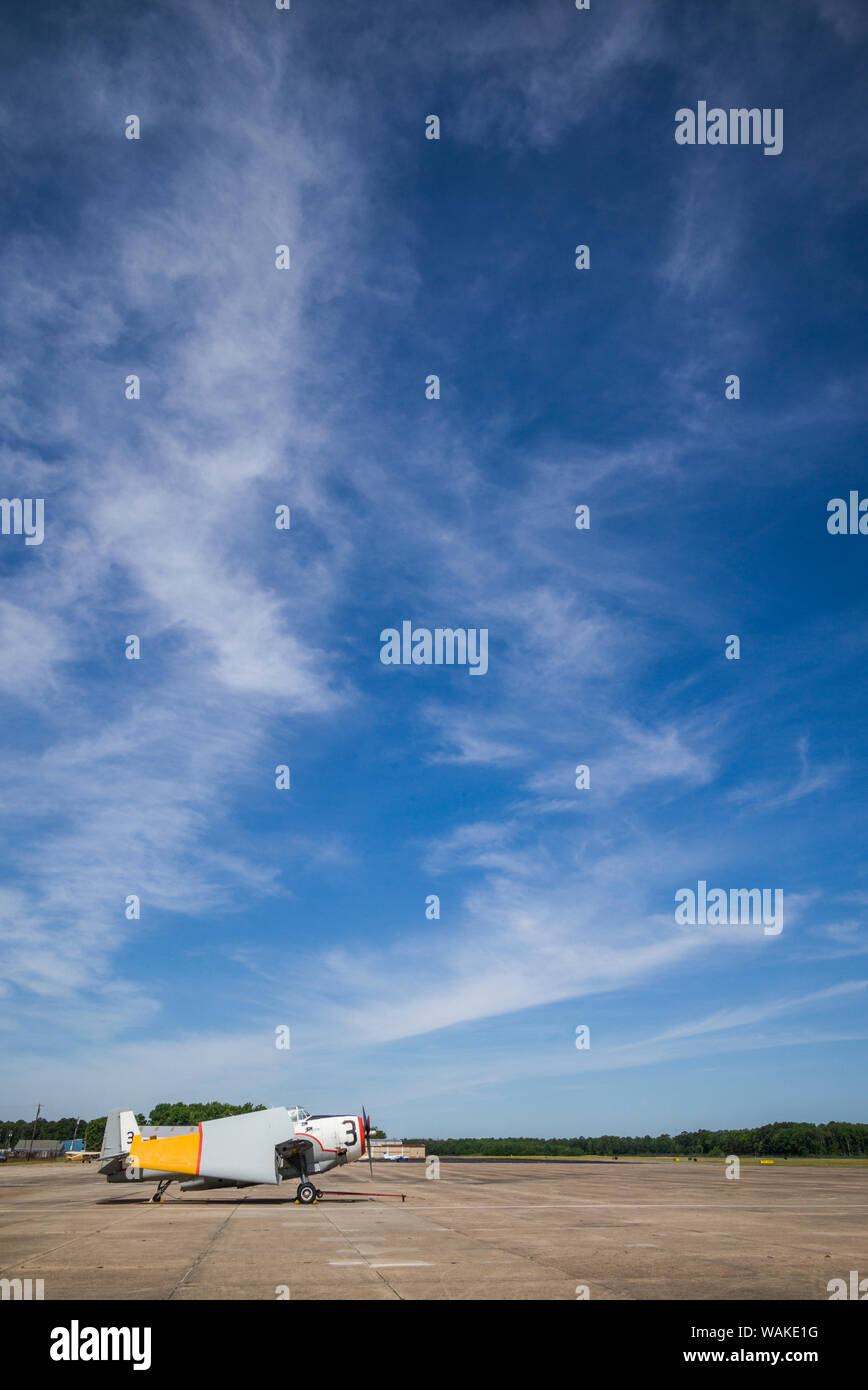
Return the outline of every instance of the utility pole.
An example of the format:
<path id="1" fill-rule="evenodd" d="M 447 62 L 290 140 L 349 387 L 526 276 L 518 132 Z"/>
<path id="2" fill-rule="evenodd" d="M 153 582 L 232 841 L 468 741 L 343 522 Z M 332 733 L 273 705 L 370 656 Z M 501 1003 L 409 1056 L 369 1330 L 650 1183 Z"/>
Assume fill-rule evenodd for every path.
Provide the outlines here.
<path id="1" fill-rule="evenodd" d="M 33 1129 L 31 1139 L 31 1145 L 27 1160 L 32 1160 L 33 1156 L 33 1146 L 35 1141 L 37 1125 L 41 1110 L 41 1103 L 38 1103 L 36 1115 L 34 1121 Z"/>

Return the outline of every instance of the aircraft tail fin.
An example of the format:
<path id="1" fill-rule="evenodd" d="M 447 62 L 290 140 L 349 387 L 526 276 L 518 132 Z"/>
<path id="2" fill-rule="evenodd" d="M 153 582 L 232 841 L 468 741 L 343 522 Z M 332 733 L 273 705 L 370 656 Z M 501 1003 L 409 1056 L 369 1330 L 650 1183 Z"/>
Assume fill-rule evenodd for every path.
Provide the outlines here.
<path id="1" fill-rule="evenodd" d="M 108 1114 L 99 1159 L 104 1162 L 114 1157 L 127 1154 L 131 1147 L 134 1136 L 141 1134 L 134 1112 L 130 1110 L 115 1109 Z"/>

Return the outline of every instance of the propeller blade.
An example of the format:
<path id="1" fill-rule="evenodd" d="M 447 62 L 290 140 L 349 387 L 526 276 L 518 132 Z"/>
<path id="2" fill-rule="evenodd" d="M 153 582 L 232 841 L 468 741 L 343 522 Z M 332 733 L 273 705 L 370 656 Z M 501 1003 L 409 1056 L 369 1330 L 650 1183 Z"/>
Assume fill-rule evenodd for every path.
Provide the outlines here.
<path id="1" fill-rule="evenodd" d="M 365 1136 L 365 1143 L 368 1155 L 370 1176 L 373 1181 L 373 1164 L 370 1143 L 371 1121 L 363 1105 L 362 1110 L 362 1114 Z"/>

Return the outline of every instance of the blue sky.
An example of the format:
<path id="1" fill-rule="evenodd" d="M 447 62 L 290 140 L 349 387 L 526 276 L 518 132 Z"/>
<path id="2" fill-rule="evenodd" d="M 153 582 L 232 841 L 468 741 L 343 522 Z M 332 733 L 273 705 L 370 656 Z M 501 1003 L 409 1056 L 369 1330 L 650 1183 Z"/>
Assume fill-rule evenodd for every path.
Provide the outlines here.
<path id="1" fill-rule="evenodd" d="M 195 1097 L 368 1110 L 391 1132 L 422 1135 L 644 1133 L 794 1119 L 863 1119 L 868 882 L 864 852 L 867 537 L 827 534 L 827 500 L 868 486 L 864 456 L 866 147 L 863 97 L 868 15 L 850 0 L 806 0 L 767 12 L 746 4 L 458 5 L 261 4 L 51 5 L 4 18 L 1 300 L 4 342 L 0 419 L 4 496 L 45 498 L 44 544 L 0 536 L 0 726 L 3 732 L 1 1114 L 72 1113 Z M 379 633 L 404 621 L 489 630 L 489 671 L 381 665 Z M 784 931 L 676 924 L 674 893 L 703 879 L 711 886 L 783 888 Z M 676 146 L 674 112 L 698 104 L 782 108 L 784 148 Z M 274 529 L 275 506 L 291 506 L 291 530 Z M 141 376 L 141 400 L 124 399 L 127 374 Z M 141 921 L 125 920 L 126 895 L 141 897 Z M 141 637 L 141 660 L 124 659 L 126 635 Z M 276 765 L 291 766 L 291 790 L 274 788 Z M 291 246 L 291 270 L 275 269 L 275 246 Z M 591 269 L 575 270 L 576 244 L 590 245 Z M 123 138 L 128 114 L 141 118 L 141 140 Z M 728 374 L 740 376 L 741 400 L 723 398 Z M 590 790 L 573 786 L 578 763 L 591 766 Z M 591 507 L 591 529 L 574 528 L 577 504 Z M 730 633 L 741 636 L 741 660 L 723 657 Z M 441 399 L 424 398 L 428 374 L 441 376 Z M 424 139 L 430 113 L 441 117 L 441 140 Z M 290 1051 L 273 1046 L 278 1025 L 291 1027 Z M 426 920 L 427 895 L 440 895 L 441 919 Z M 576 1026 L 591 1028 L 591 1048 L 575 1049 Z"/>

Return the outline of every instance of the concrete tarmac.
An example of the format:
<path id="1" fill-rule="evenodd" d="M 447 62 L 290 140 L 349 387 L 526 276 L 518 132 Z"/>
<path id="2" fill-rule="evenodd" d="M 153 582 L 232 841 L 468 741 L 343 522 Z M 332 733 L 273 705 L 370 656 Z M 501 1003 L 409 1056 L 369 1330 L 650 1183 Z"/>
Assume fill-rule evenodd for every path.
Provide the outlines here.
<path id="1" fill-rule="evenodd" d="M 356 1164 L 316 1179 L 324 1192 L 345 1191 L 304 1209 L 293 1202 L 294 1185 L 184 1194 L 173 1183 L 161 1205 L 148 1205 L 152 1184 L 107 1184 L 94 1166 L 36 1162 L 0 1168 L 0 1277 L 43 1279 L 45 1300 L 276 1300 L 373 1300 L 574 1300 L 584 1284 L 593 1300 L 828 1300 L 828 1280 L 868 1274 L 868 1168 L 742 1167 L 739 1180 L 726 1179 L 724 1165 L 673 1163 L 558 1165 L 441 1162 L 439 1179 L 428 1180 L 424 1163 L 376 1164 L 372 1184 L 365 1164 Z M 408 1197 L 368 1197 L 370 1190 Z"/>

